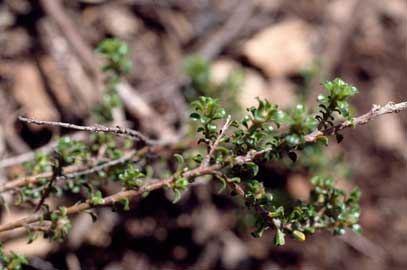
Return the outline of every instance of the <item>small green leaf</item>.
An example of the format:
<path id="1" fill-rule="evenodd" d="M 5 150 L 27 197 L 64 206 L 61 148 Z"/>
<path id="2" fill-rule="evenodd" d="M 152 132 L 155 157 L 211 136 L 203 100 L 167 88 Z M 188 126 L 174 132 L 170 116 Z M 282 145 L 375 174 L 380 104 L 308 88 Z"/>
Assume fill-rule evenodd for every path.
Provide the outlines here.
<path id="1" fill-rule="evenodd" d="M 190 116 L 190 118 L 196 121 L 199 121 L 201 117 L 200 114 L 196 113 L 191 113 Z"/>
<path id="2" fill-rule="evenodd" d="M 280 230 L 282 229 L 277 228 L 276 231 L 274 239 L 274 244 L 278 246 L 281 246 L 285 244 L 285 234 Z"/>
<path id="3" fill-rule="evenodd" d="M 102 205 L 104 204 L 104 200 L 102 196 L 102 193 L 100 191 L 96 191 L 95 193 L 91 195 L 90 201 L 92 205 Z"/>
<path id="4" fill-rule="evenodd" d="M 120 202 L 123 206 L 123 210 L 125 211 L 129 211 L 130 210 L 129 203 L 129 199 L 127 198 L 122 198 L 121 200 L 120 198 Z"/>
<path id="5" fill-rule="evenodd" d="M 322 143 L 326 146 L 328 146 L 329 142 L 329 140 L 327 136 L 318 136 L 317 139 L 317 141 Z"/>
<path id="6" fill-rule="evenodd" d="M 350 229 L 356 233 L 360 234 L 362 231 L 362 226 L 361 228 L 360 224 L 352 224 L 350 228 L 352 228 Z"/>
<path id="7" fill-rule="evenodd" d="M 233 183 L 240 183 L 241 181 L 242 180 L 238 177 L 234 177 L 229 180 Z"/>
<path id="8" fill-rule="evenodd" d="M 252 176 L 256 176 L 258 174 L 259 170 L 259 168 L 257 164 L 253 162 L 250 162 L 246 163 L 246 165 L 249 169 L 251 173 Z"/>
<path id="9" fill-rule="evenodd" d="M 222 193 L 226 188 L 226 181 L 223 177 L 217 176 L 216 177 L 219 181 L 221 184 L 221 186 L 218 191 L 218 194 Z"/>
<path id="10" fill-rule="evenodd" d="M 345 228 L 341 227 L 337 227 L 339 228 L 335 228 L 334 231 L 334 235 L 339 236 L 344 235 L 346 232 Z"/>
<path id="11" fill-rule="evenodd" d="M 299 241 L 305 241 L 306 237 L 304 233 L 300 231 L 296 230 L 295 229 L 292 233 L 292 234 L 294 238 L 295 239 Z"/>
<path id="12" fill-rule="evenodd" d="M 179 154 L 174 154 L 174 156 L 177 161 L 177 171 L 181 170 L 183 166 L 185 161 L 183 156 Z"/>
<path id="13" fill-rule="evenodd" d="M 174 191 L 174 197 L 172 203 L 174 204 L 178 202 L 181 198 L 181 192 L 177 189 L 172 190 Z"/>
<path id="14" fill-rule="evenodd" d="M 266 230 L 267 231 L 269 228 L 269 226 L 263 225 L 265 226 L 260 226 L 257 230 L 251 233 L 252 236 L 256 238 L 258 238 L 262 237 L 262 236 Z"/>
<path id="15" fill-rule="evenodd" d="M 342 142 L 344 137 L 343 136 L 342 134 L 337 133 L 335 134 L 336 138 L 338 144 Z"/>

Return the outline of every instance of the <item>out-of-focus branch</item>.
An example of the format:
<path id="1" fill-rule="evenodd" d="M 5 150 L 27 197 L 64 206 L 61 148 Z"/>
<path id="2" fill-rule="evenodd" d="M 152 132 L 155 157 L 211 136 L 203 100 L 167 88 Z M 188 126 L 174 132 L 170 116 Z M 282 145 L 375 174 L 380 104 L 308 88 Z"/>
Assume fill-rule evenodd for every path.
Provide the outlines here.
<path id="1" fill-rule="evenodd" d="M 93 52 L 90 47 L 79 34 L 76 27 L 73 22 L 69 17 L 64 9 L 60 0 L 40 0 L 41 3 L 45 11 L 56 23 L 70 44 L 74 49 L 75 54 L 77 54 L 78 58 L 82 61 L 85 68 L 96 78 L 101 79 L 101 74 L 96 59 Z"/>

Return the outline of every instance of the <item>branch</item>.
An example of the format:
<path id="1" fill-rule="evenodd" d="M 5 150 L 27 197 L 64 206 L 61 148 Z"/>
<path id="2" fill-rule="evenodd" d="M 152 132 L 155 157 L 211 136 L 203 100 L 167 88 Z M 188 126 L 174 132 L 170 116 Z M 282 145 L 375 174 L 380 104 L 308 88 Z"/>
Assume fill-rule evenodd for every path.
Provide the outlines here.
<path id="1" fill-rule="evenodd" d="M 339 131 L 350 127 L 354 127 L 367 124 L 370 121 L 384 114 L 397 113 L 403 110 L 407 110 L 407 101 L 403 102 L 397 103 L 392 102 L 388 102 L 387 104 L 382 106 L 378 105 L 373 105 L 372 109 L 367 113 L 355 118 L 350 121 L 345 121 L 335 126 L 321 131 L 317 130 L 305 136 L 304 138 L 306 142 L 314 142 L 319 138 L 317 137 L 333 135 Z"/>
<path id="2" fill-rule="evenodd" d="M 46 121 L 33 119 L 20 116 L 19 115 L 18 119 L 23 122 L 31 124 L 50 126 L 64 127 L 65 128 L 79 130 L 84 131 L 95 132 L 112 133 L 117 135 L 126 137 L 136 141 L 141 141 L 148 145 L 153 145 L 160 144 L 160 142 L 149 138 L 141 133 L 135 130 L 126 128 L 118 127 L 120 126 L 114 127 L 108 127 L 100 125 L 96 126 L 83 126 L 67 123 L 62 122 Z"/>
<path id="3" fill-rule="evenodd" d="M 72 206 L 67 208 L 67 214 L 70 215 L 78 213 L 96 207 L 109 206 L 121 201 L 124 199 L 134 199 L 142 196 L 144 193 L 159 189 L 167 186 L 171 186 L 175 180 L 174 176 L 166 179 L 158 180 L 150 180 L 149 183 L 137 190 L 125 190 L 104 198 L 102 203 L 96 206 L 92 204 L 88 201 L 82 203 L 76 204 Z M 25 218 L 12 222 L 0 226 L 0 232 L 8 231 L 14 229 L 28 225 L 39 221 L 43 219 L 43 214 L 34 214 Z M 214 173 L 214 172 L 222 167 L 218 164 L 203 168 L 199 168 L 193 169 L 184 173 L 182 177 L 190 178 Z"/>
<path id="4" fill-rule="evenodd" d="M 114 160 L 109 161 L 100 165 L 89 168 L 86 169 L 86 166 L 79 166 L 75 165 L 64 168 L 64 175 L 57 177 L 56 181 L 63 180 L 72 179 L 81 176 L 92 174 L 106 169 L 126 162 L 135 156 L 136 154 L 140 156 L 145 152 L 143 149 L 139 151 L 131 151 L 124 155 L 122 158 Z M 31 184 L 35 184 L 39 182 L 42 178 L 49 178 L 52 176 L 52 172 L 47 172 L 39 174 L 33 176 L 25 177 L 6 182 L 0 185 L 0 193 L 6 192 L 17 188 Z"/>
<path id="5" fill-rule="evenodd" d="M 132 200 L 141 197 L 144 193 L 149 192 L 166 187 L 171 187 L 174 183 L 176 179 L 175 175 L 168 178 L 159 180 L 151 180 L 139 189 L 135 190 L 125 190 L 104 198 L 102 204 L 95 206 L 88 201 L 71 206 L 67 208 L 67 214 L 70 215 L 84 211 L 95 207 L 108 206 L 126 199 Z M 331 135 L 340 130 L 353 126 L 363 125 L 379 116 L 389 113 L 396 113 L 407 109 L 407 102 L 395 103 L 391 102 L 383 106 L 374 105 L 371 111 L 361 116 L 354 118 L 353 121 L 346 121 L 332 128 L 327 129 L 323 131 L 315 131 L 305 136 L 307 142 L 315 142 L 319 136 Z M 199 166 L 198 168 L 192 169 L 183 173 L 182 176 L 189 179 L 194 177 L 213 174 L 219 174 L 221 169 L 230 165 L 229 164 L 216 164 L 209 166 Z M 0 225 L 0 232 L 8 231 L 17 228 L 25 226 L 39 221 L 43 219 L 43 214 L 34 214 L 28 217 L 6 224 Z M 252 161 L 259 156 L 271 150 L 270 149 L 259 151 L 250 151 L 246 156 L 239 156 L 234 158 L 235 163 L 243 163 Z M 233 185 L 239 195 L 244 195 L 244 191 Z M 265 216 L 264 209 L 259 209 L 255 205 L 256 211 L 260 211 L 261 215 Z M 277 220 L 270 220 L 271 223 L 278 227 L 279 225 L 274 222 Z"/>

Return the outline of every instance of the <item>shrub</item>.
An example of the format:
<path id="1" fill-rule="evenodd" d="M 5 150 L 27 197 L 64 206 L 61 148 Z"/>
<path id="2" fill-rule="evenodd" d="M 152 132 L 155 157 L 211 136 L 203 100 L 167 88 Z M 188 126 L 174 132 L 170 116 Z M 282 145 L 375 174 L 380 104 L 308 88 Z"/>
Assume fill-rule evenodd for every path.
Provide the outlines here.
<path id="1" fill-rule="evenodd" d="M 347 100 L 357 93 L 357 89 L 340 79 L 323 83 L 328 93 L 318 97 L 319 113 L 313 114 L 302 103 L 286 111 L 266 100 L 258 99 L 258 105 L 247 109 L 247 114 L 239 119 L 229 115 L 216 98 L 201 96 L 191 103 L 191 117 L 195 131 L 192 135 L 200 138 L 194 143 L 188 138 L 173 145 L 150 139 L 137 131 L 121 127 L 91 126 L 80 126 L 67 123 L 42 121 L 20 117 L 20 120 L 30 124 L 49 125 L 88 131 L 92 133 L 88 141 L 76 141 L 66 137 L 61 138 L 52 153 L 38 153 L 34 160 L 25 164 L 26 176 L 0 184 L 0 193 L 11 192 L 15 194 L 14 207 L 36 204 L 38 211 L 27 217 L 12 223 L 0 225 L 0 232 L 24 227 L 30 243 L 40 235 L 54 241 L 63 241 L 71 228 L 70 216 L 80 212 L 88 212 L 93 219 L 97 218 L 94 208 L 108 206 L 116 210 L 130 210 L 130 200 L 147 196 L 150 192 L 160 189 L 172 190 L 174 204 L 181 199 L 183 193 L 196 183 L 198 176 L 221 183 L 221 191 L 227 196 L 238 196 L 247 208 L 254 213 L 256 230 L 251 234 L 255 237 L 261 237 L 266 230 L 274 230 L 274 245 L 284 245 L 287 236 L 302 242 L 308 235 L 320 230 L 330 230 L 336 235 L 344 235 L 346 227 L 358 233 L 362 230 L 358 222 L 360 213 L 359 200 L 362 192 L 357 188 L 348 194 L 335 186 L 335 180 L 329 175 L 316 175 L 310 180 L 313 186 L 309 201 L 293 201 L 288 204 L 281 204 L 258 177 L 259 171 L 267 162 L 282 162 L 285 157 L 296 163 L 299 155 L 314 147 L 318 149 L 329 143 L 329 136 L 334 135 L 339 143 L 344 139 L 339 132 L 343 129 L 364 124 L 376 117 L 386 113 L 397 112 L 407 108 L 407 102 L 374 107 L 370 112 L 354 118 Z M 101 43 L 97 51 L 107 59 L 103 69 L 106 74 L 106 95 L 102 103 L 95 111 L 95 119 L 101 123 L 108 123 L 113 120 L 111 110 L 121 104 L 115 90 L 122 75 L 128 72 L 130 65 L 126 58 L 127 46 L 118 40 L 110 39 Z M 194 76 L 192 88 L 209 87 L 208 66 L 204 63 L 191 58 L 188 63 L 189 75 Z M 28 261 L 23 257 L 14 253 L 5 255 L 0 246 L 0 269 L 20 269 Z M 82 199 L 69 206 L 62 205 L 52 210 L 46 203 L 49 196 L 65 196 L 73 193 L 82 195 Z M 101 188 L 108 182 L 118 182 L 123 189 L 117 193 L 106 196 Z M 173 158 L 159 157 L 163 149 L 173 152 Z M 158 158 L 150 158 L 149 153 L 155 153 Z M 158 166 L 164 162 L 168 167 Z"/>

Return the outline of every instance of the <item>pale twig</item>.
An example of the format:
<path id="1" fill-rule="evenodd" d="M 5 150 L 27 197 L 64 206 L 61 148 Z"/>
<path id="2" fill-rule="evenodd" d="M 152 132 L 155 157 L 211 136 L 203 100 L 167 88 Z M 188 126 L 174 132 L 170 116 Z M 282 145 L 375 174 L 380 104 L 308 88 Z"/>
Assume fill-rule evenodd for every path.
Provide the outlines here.
<path id="1" fill-rule="evenodd" d="M 349 127 L 354 127 L 366 124 L 370 121 L 382 115 L 392 113 L 397 113 L 403 110 L 407 110 L 407 101 L 403 102 L 397 103 L 392 102 L 386 103 L 388 104 L 382 106 L 378 105 L 373 105 L 372 109 L 367 113 L 358 117 L 354 118 L 350 121 L 345 121 L 335 126 L 321 131 L 317 130 L 305 136 L 304 138 L 306 142 L 312 142 L 316 141 L 319 137 L 331 135 L 335 134 L 339 131 Z"/>
<path id="2" fill-rule="evenodd" d="M 205 167 L 209 165 L 210 161 L 210 160 L 213 156 L 216 150 L 216 149 L 221 141 L 230 125 L 231 121 L 231 115 L 228 115 L 227 119 L 226 119 L 225 123 L 219 133 L 219 134 L 216 139 L 213 143 L 209 145 L 209 151 L 207 155 L 205 157 L 201 164 L 201 167 Z"/>
<path id="3" fill-rule="evenodd" d="M 178 132 L 174 130 L 174 128 L 165 121 L 162 116 L 147 103 L 132 87 L 129 83 L 123 80 L 118 84 L 117 89 L 118 95 L 119 95 L 125 106 L 132 115 L 140 120 L 141 127 L 145 130 L 149 132 L 154 132 L 158 137 L 161 144 L 169 144 L 174 143 L 184 136 L 184 129 L 182 129 Z"/>
<path id="4" fill-rule="evenodd" d="M 148 145 L 152 145 L 159 144 L 159 142 L 151 139 L 147 137 L 141 133 L 135 130 L 126 128 L 118 127 L 120 126 L 114 127 L 108 127 L 100 125 L 94 126 L 84 126 L 67 123 L 62 122 L 46 121 L 33 119 L 20 116 L 17 118 L 21 121 L 31 124 L 62 127 L 70 129 L 93 132 L 113 133 L 119 136 L 123 136 L 137 141 L 141 141 Z"/>
<path id="5" fill-rule="evenodd" d="M 79 203 L 67 208 L 67 214 L 70 215 L 81 212 L 96 207 L 113 205 L 126 199 L 130 200 L 140 197 L 147 192 L 149 192 L 166 187 L 171 187 L 176 179 L 175 175 L 168 178 L 159 180 L 152 180 L 137 190 L 124 190 L 104 198 L 101 204 L 96 206 L 89 201 Z M 321 136 L 334 134 L 334 132 L 348 127 L 362 125 L 375 118 L 381 115 L 398 112 L 407 109 L 407 102 L 404 102 L 396 104 L 391 102 L 383 106 L 379 106 L 375 105 L 371 111 L 359 117 L 355 117 L 353 121 L 346 121 L 339 125 L 325 131 L 315 131 L 305 136 L 307 138 L 306 142 L 314 142 Z M 231 164 L 228 163 L 222 164 L 218 163 L 213 165 L 192 169 L 183 173 L 182 176 L 189 179 L 199 176 L 214 174 L 219 174 L 221 169 Z M 25 226 L 39 221 L 43 219 L 43 214 L 34 214 L 25 218 L 6 224 L 0 225 L 0 232 L 8 231 L 17 228 Z M 247 155 L 234 158 L 234 162 L 250 162 L 260 155 L 271 150 L 258 151 L 262 153 L 260 154 L 255 151 Z M 260 206 L 255 206 L 256 210 L 269 221 L 269 217 L 264 208 L 257 208 Z M 273 220 L 270 221 L 274 226 L 278 227 L 280 226 L 278 220 Z M 237 189 L 237 193 L 245 195 L 243 191 Z"/>

